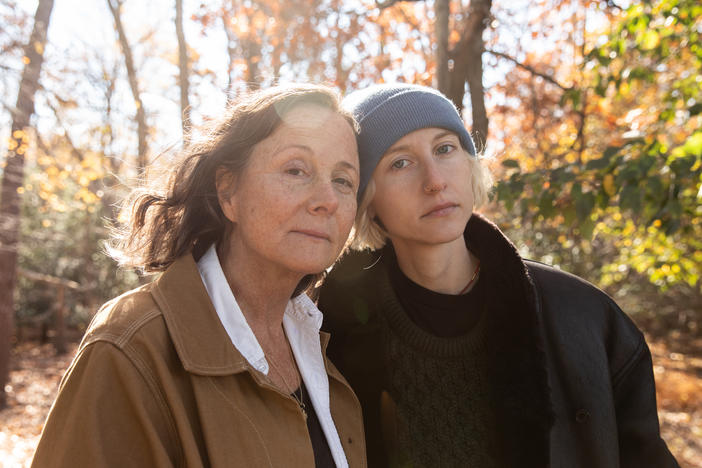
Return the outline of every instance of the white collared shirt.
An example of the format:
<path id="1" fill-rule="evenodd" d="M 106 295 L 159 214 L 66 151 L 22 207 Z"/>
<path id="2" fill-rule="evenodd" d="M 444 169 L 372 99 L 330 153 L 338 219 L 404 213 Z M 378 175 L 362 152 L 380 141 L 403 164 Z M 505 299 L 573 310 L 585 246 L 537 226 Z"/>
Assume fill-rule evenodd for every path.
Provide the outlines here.
<path id="1" fill-rule="evenodd" d="M 301 294 L 288 302 L 283 319 L 283 326 L 293 352 L 298 367 L 337 467 L 349 467 L 330 411 L 329 384 L 321 348 L 319 333 L 323 318 L 322 314 L 308 296 Z M 262 349 L 238 305 L 224 274 L 213 244 L 197 263 L 199 272 L 219 318 L 234 346 L 253 367 L 267 376 L 269 369 L 269 365 Z"/>

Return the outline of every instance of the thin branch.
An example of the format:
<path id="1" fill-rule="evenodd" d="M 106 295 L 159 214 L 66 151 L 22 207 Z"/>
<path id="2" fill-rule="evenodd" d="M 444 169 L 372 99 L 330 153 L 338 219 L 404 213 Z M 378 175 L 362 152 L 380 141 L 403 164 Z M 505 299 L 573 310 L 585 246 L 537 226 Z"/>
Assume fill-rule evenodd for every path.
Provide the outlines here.
<path id="1" fill-rule="evenodd" d="M 604 2 L 606 6 L 612 9 L 619 11 L 623 11 L 624 9 L 620 6 L 616 4 L 613 0 L 607 0 Z"/>
<path id="2" fill-rule="evenodd" d="M 574 88 L 571 86 L 566 86 L 558 82 L 554 78 L 547 74 L 538 71 L 532 67 L 528 65 L 524 64 L 520 62 L 516 59 L 502 52 L 491 50 L 486 50 L 486 52 L 490 53 L 498 57 L 503 58 L 512 62 L 518 67 L 529 72 L 533 75 L 538 76 L 542 78 L 548 82 L 558 87 L 564 91 L 568 91 Z"/>
<path id="3" fill-rule="evenodd" d="M 391 7 L 396 4 L 404 1 L 407 2 L 413 2 L 424 1 L 422 0 L 390 0 L 382 1 L 376 0 L 376 6 L 380 9 L 382 10 Z"/>
<path id="4" fill-rule="evenodd" d="M 71 154 L 81 162 L 85 159 L 83 152 L 78 149 L 75 145 L 69 133 L 68 128 L 64 123 L 59 111 L 50 100 L 47 99 L 46 102 L 47 106 L 52 110 L 59 126 L 65 131 L 63 136 L 66 141 L 71 149 Z M 58 99 L 61 99 L 56 95 L 54 96 Z"/>
<path id="5" fill-rule="evenodd" d="M 74 281 L 29 270 L 19 267 L 18 270 L 19 275 L 24 276 L 24 277 L 33 281 L 39 281 L 53 285 L 62 286 L 75 290 L 86 290 L 87 288 L 82 287 L 80 284 Z"/>
<path id="6" fill-rule="evenodd" d="M 17 74 L 21 73 L 22 70 L 16 69 L 10 66 L 4 65 L 5 64 L 0 64 L 0 69 L 3 70 L 10 72 L 19 73 Z"/>

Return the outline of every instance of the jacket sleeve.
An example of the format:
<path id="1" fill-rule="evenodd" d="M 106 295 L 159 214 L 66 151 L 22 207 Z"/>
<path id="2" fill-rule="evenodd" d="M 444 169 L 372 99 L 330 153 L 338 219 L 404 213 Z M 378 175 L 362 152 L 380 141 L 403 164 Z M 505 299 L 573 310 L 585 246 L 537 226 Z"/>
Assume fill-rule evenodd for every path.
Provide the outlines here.
<path id="1" fill-rule="evenodd" d="M 620 467 L 625 468 L 633 468 L 645 466 L 659 468 L 678 468 L 679 466 L 660 436 L 660 431 L 657 410 L 655 388 L 651 354 L 643 336 L 639 333 L 640 341 L 633 355 L 613 377 L 613 381 L 620 451 Z"/>
<path id="2" fill-rule="evenodd" d="M 167 406 L 146 369 L 127 357 L 124 352 L 110 343 L 96 342 L 85 347 L 80 351 L 61 383 L 57 398 L 52 407 L 44 428 L 31 467 L 73 467 L 80 466 L 103 467 L 169 467 L 181 465 L 181 457 L 173 424 Z"/>

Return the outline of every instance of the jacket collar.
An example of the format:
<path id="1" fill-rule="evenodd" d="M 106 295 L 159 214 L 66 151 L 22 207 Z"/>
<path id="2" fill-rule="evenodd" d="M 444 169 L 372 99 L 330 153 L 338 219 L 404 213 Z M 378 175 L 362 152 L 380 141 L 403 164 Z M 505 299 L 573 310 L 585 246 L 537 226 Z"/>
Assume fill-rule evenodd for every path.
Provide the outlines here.
<path id="1" fill-rule="evenodd" d="M 200 275 L 195 261 L 191 254 L 187 254 L 174 262 L 159 278 L 154 281 L 151 293 L 162 312 L 170 335 L 183 366 L 189 372 L 201 375 L 225 375 L 242 372 L 250 367 L 247 361 L 234 347 L 217 314 Z M 321 348 L 324 356 L 329 339 L 329 334 L 320 331 Z M 335 373 L 329 373 L 338 378 Z"/>
<path id="2" fill-rule="evenodd" d="M 175 261 L 154 283 L 152 294 L 160 308 L 179 357 L 185 369 L 189 372 L 202 375 L 225 375 L 244 371 L 248 366 L 244 357 L 232 346 L 229 338 L 219 319 L 200 276 L 192 255 L 188 254 Z"/>
<path id="3" fill-rule="evenodd" d="M 500 452 L 504 454 L 508 466 L 544 467 L 549 465 L 549 435 L 554 419 L 551 404 L 543 337 L 540 317 L 541 313 L 536 288 L 528 273 L 526 265 L 515 247 L 494 224 L 474 213 L 469 222 L 464 234 L 467 246 L 481 259 L 481 274 L 488 285 L 487 301 L 488 311 L 487 335 L 489 354 L 490 378 L 497 419 L 497 425 L 500 429 Z"/>

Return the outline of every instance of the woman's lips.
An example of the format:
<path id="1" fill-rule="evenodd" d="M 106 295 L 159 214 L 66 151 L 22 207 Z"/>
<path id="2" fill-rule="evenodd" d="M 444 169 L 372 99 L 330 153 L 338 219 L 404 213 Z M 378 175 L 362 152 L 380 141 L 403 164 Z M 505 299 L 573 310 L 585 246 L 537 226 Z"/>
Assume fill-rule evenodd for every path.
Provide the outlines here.
<path id="1" fill-rule="evenodd" d="M 304 229 L 298 229 L 292 231 L 315 239 L 328 241 L 330 240 L 330 236 L 324 232 L 312 230 Z"/>
<path id="2" fill-rule="evenodd" d="M 436 205 L 423 215 L 422 214 L 422 218 L 427 217 L 437 217 L 446 215 L 452 212 L 458 206 L 456 203 L 446 202 L 448 203 L 443 203 Z"/>

